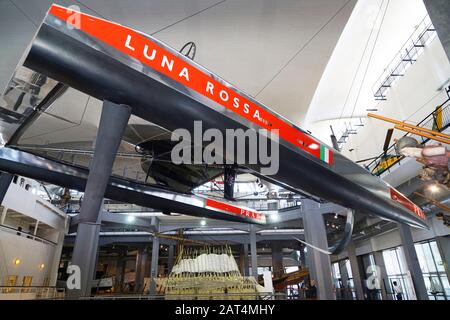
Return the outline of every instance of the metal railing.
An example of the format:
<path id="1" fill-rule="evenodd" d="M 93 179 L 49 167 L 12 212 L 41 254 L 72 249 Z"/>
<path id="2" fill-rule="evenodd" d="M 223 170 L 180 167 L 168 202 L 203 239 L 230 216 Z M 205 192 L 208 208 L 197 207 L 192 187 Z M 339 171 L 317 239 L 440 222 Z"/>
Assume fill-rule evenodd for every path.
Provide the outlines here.
<path id="1" fill-rule="evenodd" d="M 168 295 L 160 294 L 131 294 L 125 295 L 121 294 L 113 295 L 97 295 L 89 297 L 83 297 L 79 299 L 84 300 L 283 300 L 287 299 L 287 295 L 284 293 L 227 293 L 219 294 L 220 293 L 212 295 L 210 294 L 172 294 Z"/>
<path id="2" fill-rule="evenodd" d="M 440 132 L 447 130 L 450 126 L 450 96 L 449 98 L 417 124 L 418 127 L 426 128 Z M 386 153 L 382 153 L 368 164 L 366 167 L 373 175 L 379 176 L 385 172 L 389 172 L 392 167 L 397 164 L 400 164 L 404 157 L 397 154 L 395 148 L 395 142 L 387 149 Z M 422 145 L 428 142 L 430 139 L 414 134 L 408 133 L 402 136 L 407 136 L 415 138 Z"/>
<path id="3" fill-rule="evenodd" d="M 41 300 L 48 299 L 65 299 L 65 288 L 54 287 L 36 286 L 0 286 L 0 300 L 30 300 L 37 299 Z"/>
<path id="4" fill-rule="evenodd" d="M 46 239 L 39 236 L 28 233 L 9 226 L 4 225 L 0 225 L 0 229 L 9 233 L 15 234 L 18 236 L 25 237 L 32 240 L 43 243 L 52 245 L 56 245 L 58 244 L 54 242 Z"/>
<path id="5" fill-rule="evenodd" d="M 374 98 L 377 100 L 386 100 L 386 95 L 389 90 L 397 79 L 405 75 L 407 69 L 415 63 L 420 55 L 423 53 L 425 46 L 429 44 L 436 36 L 436 32 L 429 16 L 427 15 L 418 25 L 414 32 L 404 44 L 382 73 L 373 86 Z"/>

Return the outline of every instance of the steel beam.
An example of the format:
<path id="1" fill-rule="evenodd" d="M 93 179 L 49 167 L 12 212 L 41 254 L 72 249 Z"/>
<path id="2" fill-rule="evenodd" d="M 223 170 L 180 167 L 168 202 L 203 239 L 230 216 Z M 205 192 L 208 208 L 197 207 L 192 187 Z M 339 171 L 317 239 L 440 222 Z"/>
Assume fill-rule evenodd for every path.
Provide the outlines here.
<path id="1" fill-rule="evenodd" d="M 94 150 L 94 155 L 92 159 L 88 177 L 83 202 L 81 206 L 79 217 L 80 222 L 77 229 L 77 234 L 72 259 L 72 264 L 79 266 L 81 273 L 81 288 L 69 292 L 69 295 L 74 298 L 82 296 L 91 296 L 91 286 L 94 275 L 98 244 L 98 238 L 100 230 L 101 217 L 100 213 L 106 188 L 108 184 L 116 154 L 120 144 L 124 130 L 131 114 L 129 106 L 115 104 L 108 101 L 104 101 Z"/>

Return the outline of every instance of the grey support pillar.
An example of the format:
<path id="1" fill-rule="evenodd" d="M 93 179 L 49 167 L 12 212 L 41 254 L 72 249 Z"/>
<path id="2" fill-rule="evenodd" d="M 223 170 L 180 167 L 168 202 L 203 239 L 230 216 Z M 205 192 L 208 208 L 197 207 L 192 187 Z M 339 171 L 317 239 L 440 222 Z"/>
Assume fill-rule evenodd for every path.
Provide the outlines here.
<path id="1" fill-rule="evenodd" d="M 402 223 L 398 223 L 398 228 L 402 243 L 403 250 L 407 267 L 408 267 L 412 280 L 415 292 L 418 300 L 428 300 L 428 295 L 424 280 L 419 263 L 415 249 L 410 227 L 407 225 Z"/>
<path id="2" fill-rule="evenodd" d="M 64 246 L 64 239 L 69 227 L 69 219 L 68 216 L 65 220 L 65 225 L 63 230 L 58 231 L 58 236 L 55 248 L 51 266 L 50 269 L 50 277 L 49 286 L 56 286 L 57 282 L 58 274 L 63 246 Z"/>
<path id="3" fill-rule="evenodd" d="M 251 271 L 250 276 L 254 276 L 257 280 L 258 274 L 257 269 L 258 267 L 257 256 L 257 250 L 256 233 L 256 229 L 254 224 L 250 225 L 250 241 L 251 261 Z"/>
<path id="4" fill-rule="evenodd" d="M 362 276 L 364 275 L 361 272 L 356 254 L 355 250 L 355 246 L 353 242 L 350 242 L 348 246 L 347 247 L 347 251 L 350 264 L 352 273 L 353 281 L 355 288 L 356 292 L 356 296 L 358 300 L 364 300 L 364 289 Z"/>
<path id="5" fill-rule="evenodd" d="M 159 253 L 160 245 L 159 238 L 155 237 L 153 238 L 152 249 L 151 267 L 150 272 L 150 279 L 149 294 L 151 295 L 155 295 L 156 293 L 156 281 L 155 281 L 158 275 L 159 257 Z M 156 218 L 154 223 L 156 227 L 156 230 L 159 231 L 159 223 L 157 219 Z"/>
<path id="6" fill-rule="evenodd" d="M 155 237 L 153 238 L 152 249 L 151 272 L 150 273 L 150 283 L 149 292 L 152 296 L 156 294 L 156 281 L 155 281 L 158 275 L 159 255 L 159 238 Z"/>
<path id="7" fill-rule="evenodd" d="M 306 246 L 302 245 L 300 247 L 300 264 L 301 268 L 305 268 L 306 266 L 306 260 L 305 247 Z"/>
<path id="8" fill-rule="evenodd" d="M 71 298 L 76 298 L 84 296 L 91 296 L 91 291 L 92 281 L 94 277 L 96 265 L 98 246 L 100 227 L 100 214 L 99 216 L 99 221 L 95 223 L 81 223 L 78 225 L 74 250 L 73 252 L 71 264 L 76 265 L 80 268 L 81 286 L 80 290 L 76 289 L 68 290 L 68 296 Z"/>
<path id="9" fill-rule="evenodd" d="M 120 250 L 119 248 L 119 256 L 116 263 L 115 283 L 114 288 L 114 292 L 119 294 L 122 290 L 124 279 L 126 264 L 127 249 Z"/>
<path id="10" fill-rule="evenodd" d="M 243 270 L 244 268 L 243 276 L 249 276 L 249 262 L 248 255 L 249 257 L 248 243 L 244 243 L 243 246 L 243 265 L 244 263 Z"/>
<path id="11" fill-rule="evenodd" d="M 386 288 L 386 284 L 390 283 L 389 282 L 385 264 L 383 256 L 381 251 L 374 251 L 373 254 L 375 265 L 380 269 L 378 269 L 380 274 L 378 275 L 380 283 L 380 289 L 383 301 L 384 300 L 392 300 L 392 296 L 388 294 L 388 288 Z"/>
<path id="12" fill-rule="evenodd" d="M 450 1 L 446 0 L 424 0 L 425 5 L 432 22 L 437 32 L 439 38 L 450 61 Z"/>
<path id="13" fill-rule="evenodd" d="M 170 244 L 168 250 L 168 273 L 170 273 L 171 272 L 174 265 L 175 257 L 175 245 Z"/>
<path id="14" fill-rule="evenodd" d="M 139 293 L 143 291 L 144 287 L 145 268 L 147 259 L 148 258 L 148 254 L 145 247 L 138 250 L 138 252 L 136 258 L 136 267 L 135 292 Z"/>
<path id="15" fill-rule="evenodd" d="M 352 296 L 348 294 L 349 285 L 348 284 L 349 277 L 347 268 L 346 263 L 347 259 L 338 261 L 338 263 L 340 274 L 340 279 L 342 283 L 339 290 L 336 293 L 336 298 L 339 299 L 347 300 L 347 299 L 351 300 Z"/>
<path id="16" fill-rule="evenodd" d="M 3 201 L 7 191 L 13 178 L 13 175 L 9 173 L 5 172 L 1 172 L 0 177 L 0 203 L 1 205 Z"/>
<path id="17" fill-rule="evenodd" d="M 334 300 L 335 296 L 333 292 L 332 276 L 330 256 L 311 247 L 308 247 L 307 256 L 307 260 L 309 264 L 311 279 L 315 281 L 318 293 L 318 298 L 322 300 Z M 302 203 L 303 224 L 304 224 L 306 242 L 316 247 L 326 250 L 328 249 L 328 244 L 325 226 L 320 205 L 313 201 L 305 200 Z"/>
<path id="18" fill-rule="evenodd" d="M 436 237 L 436 240 L 439 251 L 441 255 L 442 261 L 444 264 L 445 269 L 447 274 L 447 276 L 450 280 L 450 238 L 449 236 L 445 237 L 439 236 L 441 237 Z"/>
<path id="19" fill-rule="evenodd" d="M 116 154 L 132 110 L 128 106 L 115 104 L 105 100 L 103 104 L 98 132 L 95 145 L 94 154 L 90 164 L 89 173 L 84 195 L 84 199 L 80 210 L 79 221 L 72 260 L 72 264 L 79 266 L 81 273 L 81 289 L 68 293 L 70 297 L 89 296 L 91 292 L 91 282 L 92 282 L 95 264 L 101 218 L 99 214 L 101 209 L 104 195 L 111 173 Z"/>
<path id="20" fill-rule="evenodd" d="M 281 243 L 277 241 L 275 241 L 271 244 L 272 262 L 272 266 L 273 274 L 275 278 L 281 277 L 284 273 L 282 249 Z"/>

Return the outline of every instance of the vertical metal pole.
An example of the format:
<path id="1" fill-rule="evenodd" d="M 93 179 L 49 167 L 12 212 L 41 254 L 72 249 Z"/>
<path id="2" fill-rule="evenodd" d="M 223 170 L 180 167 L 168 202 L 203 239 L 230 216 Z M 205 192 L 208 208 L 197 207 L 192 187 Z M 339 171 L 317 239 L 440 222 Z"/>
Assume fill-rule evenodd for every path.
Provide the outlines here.
<path id="1" fill-rule="evenodd" d="M 312 280 L 316 281 L 316 285 L 318 292 L 318 298 L 322 300 L 334 300 L 335 296 L 333 289 L 331 265 L 330 256 L 318 250 L 308 247 L 307 258 L 309 265 L 310 272 Z M 326 250 L 328 246 L 326 231 L 323 217 L 319 209 L 319 205 L 313 201 L 305 200 L 302 203 L 303 222 L 304 226 L 306 242 L 316 247 Z"/>
<path id="2" fill-rule="evenodd" d="M 145 247 L 139 249 L 136 258 L 135 288 L 135 292 L 140 292 L 143 290 L 145 271 L 145 267 L 148 255 Z"/>
<path id="3" fill-rule="evenodd" d="M 306 266 L 306 261 L 305 246 L 301 245 L 300 245 L 300 264 L 301 268 L 305 268 Z"/>
<path id="4" fill-rule="evenodd" d="M 352 272 L 353 281 L 355 288 L 356 292 L 356 296 L 358 300 L 364 300 L 364 292 L 362 280 L 362 276 L 361 272 L 357 258 L 355 248 L 354 242 L 350 242 L 348 246 L 347 247 L 347 251 L 350 264 Z"/>
<path id="5" fill-rule="evenodd" d="M 446 0 L 424 0 L 424 3 L 434 27 L 445 51 L 449 60 L 450 60 L 450 1 Z"/>
<path id="6" fill-rule="evenodd" d="M 281 277 L 284 273 L 283 258 L 282 251 L 282 247 L 280 242 L 273 242 L 271 245 L 272 268 L 275 279 L 276 278 Z"/>
<path id="7" fill-rule="evenodd" d="M 250 276 L 252 276 L 256 278 L 256 280 L 258 276 L 257 267 L 258 269 L 257 252 L 256 232 L 256 229 L 254 225 L 250 225 L 250 241 L 251 261 L 251 272 Z"/>
<path id="8" fill-rule="evenodd" d="M 0 225 L 4 225 L 4 222 L 6 218 L 8 208 L 7 207 L 3 207 L 3 209 L 0 220 Z"/>
<path id="9" fill-rule="evenodd" d="M 36 236 L 39 224 L 39 220 L 36 220 L 35 227 L 34 228 L 33 235 Z"/>
<path id="10" fill-rule="evenodd" d="M 118 149 L 126 126 L 132 111 L 129 106 L 116 104 L 108 101 L 104 101 L 95 145 L 94 154 L 90 165 L 88 178 L 85 190 L 84 199 L 80 209 L 79 222 L 72 260 L 72 264 L 79 266 L 81 273 L 81 288 L 73 290 L 67 294 L 72 297 L 89 296 L 91 293 L 91 285 L 95 269 L 95 263 L 97 255 L 98 239 L 100 228 L 101 217 L 99 214 L 102 207 L 104 194 L 111 174 L 114 161 Z"/>
<path id="11" fill-rule="evenodd" d="M 149 294 L 151 295 L 155 295 L 156 293 L 156 281 L 155 281 L 158 275 L 159 255 L 160 244 L 159 243 L 159 238 L 155 237 L 153 238 L 152 249 L 152 257 L 151 264 L 150 279 Z M 156 227 L 156 230 L 159 231 L 159 222 L 156 218 L 154 223 Z"/>
<path id="12" fill-rule="evenodd" d="M 446 271 L 447 277 L 450 278 L 450 238 L 448 237 L 438 236 L 437 238 L 436 236 L 436 241 L 441 257 L 443 263 Z"/>
<path id="13" fill-rule="evenodd" d="M 375 265 L 378 266 L 380 273 L 379 275 L 381 295 L 383 300 L 392 300 L 392 296 L 388 295 L 388 292 L 386 287 L 386 283 L 388 283 L 388 277 L 384 260 L 383 256 L 381 251 L 374 251 L 373 254 Z"/>
<path id="14" fill-rule="evenodd" d="M 398 223 L 398 228 L 402 243 L 403 250 L 407 266 L 411 275 L 412 280 L 415 292 L 418 300 L 428 300 L 428 295 L 424 280 L 420 266 L 415 249 L 410 227 L 407 225 L 402 223 Z"/>
<path id="15" fill-rule="evenodd" d="M 175 245 L 170 244 L 168 250 L 168 273 L 170 273 L 171 272 L 174 265 L 175 255 Z"/>
<path id="16" fill-rule="evenodd" d="M 2 172 L 0 175 L 0 204 L 2 204 L 5 196 L 7 192 L 14 175 L 11 174 L 6 172 Z"/>
<path id="17" fill-rule="evenodd" d="M 244 243 L 243 246 L 243 250 L 244 268 L 244 276 L 249 276 L 249 260 L 248 258 L 249 254 L 248 243 Z"/>

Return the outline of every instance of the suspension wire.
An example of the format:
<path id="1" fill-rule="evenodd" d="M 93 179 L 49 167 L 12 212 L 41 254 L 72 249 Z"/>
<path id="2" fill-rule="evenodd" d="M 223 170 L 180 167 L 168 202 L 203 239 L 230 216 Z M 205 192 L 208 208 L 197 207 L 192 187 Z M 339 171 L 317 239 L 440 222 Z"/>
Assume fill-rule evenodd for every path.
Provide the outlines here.
<path id="1" fill-rule="evenodd" d="M 386 15 L 390 2 L 390 0 L 387 0 L 387 4 L 384 11 L 380 25 L 380 26 L 377 33 L 369 58 L 363 77 L 360 88 L 359 89 L 357 97 L 354 104 L 350 119 L 352 119 L 356 107 L 363 87 L 372 58 L 379 38 L 380 33 L 382 29 Z"/>
<path id="2" fill-rule="evenodd" d="M 255 98 L 263 92 L 281 73 L 306 47 L 328 26 L 334 19 L 347 5 L 347 4 L 351 2 L 351 0 L 349 0 L 323 25 L 323 26 L 316 31 L 308 41 L 289 59 L 275 74 L 260 90 L 256 93 Z"/>
<path id="3" fill-rule="evenodd" d="M 367 40 L 361 57 L 359 63 L 355 72 L 349 89 L 340 113 L 339 120 L 341 120 L 344 112 L 347 105 L 347 103 L 353 88 L 358 74 L 363 61 L 371 39 L 377 21 L 380 14 L 381 13 L 383 4 L 385 0 L 382 0 L 375 19 L 374 20 L 370 33 Z"/>

